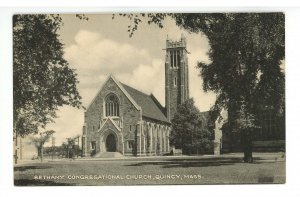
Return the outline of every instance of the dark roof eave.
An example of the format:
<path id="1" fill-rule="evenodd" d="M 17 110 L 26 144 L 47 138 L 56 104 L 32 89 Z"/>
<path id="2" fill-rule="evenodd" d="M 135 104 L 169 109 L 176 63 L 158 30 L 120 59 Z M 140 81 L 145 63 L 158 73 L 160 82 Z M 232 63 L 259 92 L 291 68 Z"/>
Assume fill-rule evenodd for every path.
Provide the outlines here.
<path id="1" fill-rule="evenodd" d="M 170 125 L 171 125 L 171 122 L 170 122 L 166 120 L 165 121 L 163 120 L 159 120 L 148 116 L 142 115 L 142 118 L 149 119 L 153 121 L 165 124 Z"/>

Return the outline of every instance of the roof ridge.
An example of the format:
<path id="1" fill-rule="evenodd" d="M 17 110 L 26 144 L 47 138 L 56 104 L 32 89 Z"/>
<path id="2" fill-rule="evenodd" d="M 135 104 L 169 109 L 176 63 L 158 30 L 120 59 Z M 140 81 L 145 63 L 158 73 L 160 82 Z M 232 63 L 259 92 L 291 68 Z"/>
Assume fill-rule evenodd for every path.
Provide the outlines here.
<path id="1" fill-rule="evenodd" d="M 165 122 L 169 122 L 166 117 L 162 109 L 161 110 L 161 105 L 154 96 L 155 95 L 149 94 L 147 94 L 130 86 L 120 82 L 120 83 L 132 97 L 138 104 L 142 109 L 142 116 Z"/>
<path id="2" fill-rule="evenodd" d="M 142 91 L 135 88 L 124 83 L 120 82 L 121 84 L 126 86 L 130 88 L 143 94 L 150 97 L 151 95 L 152 94 L 148 94 Z"/>
<path id="3" fill-rule="evenodd" d="M 138 105 L 126 90 L 123 86 L 123 85 L 127 86 L 127 85 L 122 83 L 115 78 L 111 73 L 106 79 L 104 83 L 102 85 L 100 89 L 97 93 L 93 100 L 90 103 L 86 109 L 87 112 L 91 106 L 95 101 L 95 100 L 102 90 L 102 89 L 110 79 L 112 79 L 116 85 L 117 85 L 130 101 L 136 108 L 136 109 L 140 110 L 141 108 L 142 107 Z M 129 85 L 128 87 L 130 87 Z"/>

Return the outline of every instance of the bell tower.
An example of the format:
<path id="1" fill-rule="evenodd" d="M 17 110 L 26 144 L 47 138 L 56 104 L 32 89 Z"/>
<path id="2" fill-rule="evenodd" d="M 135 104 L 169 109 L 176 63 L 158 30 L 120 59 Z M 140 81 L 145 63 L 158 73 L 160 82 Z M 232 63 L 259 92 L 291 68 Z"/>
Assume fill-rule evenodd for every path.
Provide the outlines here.
<path id="1" fill-rule="evenodd" d="M 179 41 L 173 41 L 168 39 L 167 36 L 166 45 L 165 68 L 165 92 L 166 114 L 167 118 L 170 122 L 177 110 L 178 105 L 182 103 L 189 98 L 189 90 L 188 67 L 188 63 L 187 54 L 188 52 L 186 48 L 186 39 L 182 34 Z"/>

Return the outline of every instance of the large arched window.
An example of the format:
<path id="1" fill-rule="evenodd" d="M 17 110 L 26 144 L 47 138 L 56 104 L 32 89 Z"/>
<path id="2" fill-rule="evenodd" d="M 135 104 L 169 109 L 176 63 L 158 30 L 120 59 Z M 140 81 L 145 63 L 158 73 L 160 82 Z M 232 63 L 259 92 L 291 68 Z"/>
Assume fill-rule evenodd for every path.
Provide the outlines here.
<path id="1" fill-rule="evenodd" d="M 111 116 L 119 116 L 119 101 L 116 95 L 112 94 L 110 94 L 106 97 L 105 106 L 105 112 L 106 117 Z"/>

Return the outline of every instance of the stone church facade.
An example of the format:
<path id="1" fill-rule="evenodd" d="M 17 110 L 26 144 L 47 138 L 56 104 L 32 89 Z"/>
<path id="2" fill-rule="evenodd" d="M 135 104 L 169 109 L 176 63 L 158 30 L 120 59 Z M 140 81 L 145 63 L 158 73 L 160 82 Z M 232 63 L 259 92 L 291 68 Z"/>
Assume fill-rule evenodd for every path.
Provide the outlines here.
<path id="1" fill-rule="evenodd" d="M 84 122 L 82 140 L 83 155 L 88 156 L 92 155 L 96 156 L 106 152 L 118 152 L 126 156 L 132 155 L 138 156 L 162 155 L 171 152 L 170 142 L 169 139 L 171 127 L 170 121 L 173 117 L 178 105 L 182 103 L 189 98 L 188 67 L 186 44 L 186 39 L 182 36 L 179 41 L 172 41 L 167 39 L 166 44 L 165 69 L 165 100 L 166 105 L 164 108 L 152 94 L 148 95 L 125 84 L 120 82 L 111 74 L 86 110 L 84 117 Z M 150 81 L 153 79 L 145 79 Z"/>

